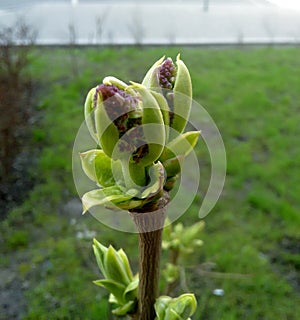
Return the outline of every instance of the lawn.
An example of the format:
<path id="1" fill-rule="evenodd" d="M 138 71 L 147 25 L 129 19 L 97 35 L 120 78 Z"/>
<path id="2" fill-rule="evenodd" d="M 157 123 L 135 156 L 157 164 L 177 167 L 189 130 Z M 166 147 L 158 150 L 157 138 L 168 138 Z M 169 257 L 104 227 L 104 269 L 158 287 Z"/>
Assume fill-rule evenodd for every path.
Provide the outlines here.
<path id="1" fill-rule="evenodd" d="M 194 319 L 229 320 L 233 319 L 296 320 L 300 313 L 300 213 L 300 139 L 300 48 L 240 48 L 214 49 L 161 47 L 153 48 L 120 47 L 116 48 L 51 49 L 37 48 L 29 71 L 40 84 L 35 107 L 40 119 L 33 127 L 29 143 L 36 151 L 34 165 L 30 171 L 36 182 L 23 204 L 12 210 L 0 226 L 1 258 L 1 285 L 15 302 L 0 308 L 0 319 L 13 319 L 13 314 L 26 319 L 111 319 L 106 292 L 91 282 L 100 277 L 91 248 L 91 240 L 94 236 L 103 243 L 123 247 L 130 257 L 133 265 L 137 271 L 137 236 L 113 230 L 98 222 L 90 215 L 81 216 L 72 176 L 72 148 L 76 133 L 83 120 L 83 103 L 88 90 L 99 83 L 104 76 L 112 75 L 125 80 L 141 81 L 144 71 L 163 54 L 173 57 L 179 52 L 190 70 L 193 82 L 194 99 L 204 106 L 216 123 L 224 140 L 227 156 L 227 177 L 223 192 L 215 208 L 205 219 L 205 229 L 199 236 L 205 243 L 192 257 L 181 263 L 186 265 L 186 287 L 197 295 L 198 309 Z M 199 141 L 197 150 L 203 174 L 203 184 L 207 185 L 210 169 L 209 159 L 203 142 Z M 187 226 L 198 220 L 197 213 L 203 197 L 201 192 L 191 207 L 180 219 Z M 223 296 L 215 296 L 212 291 L 218 288 L 225 290 Z"/>

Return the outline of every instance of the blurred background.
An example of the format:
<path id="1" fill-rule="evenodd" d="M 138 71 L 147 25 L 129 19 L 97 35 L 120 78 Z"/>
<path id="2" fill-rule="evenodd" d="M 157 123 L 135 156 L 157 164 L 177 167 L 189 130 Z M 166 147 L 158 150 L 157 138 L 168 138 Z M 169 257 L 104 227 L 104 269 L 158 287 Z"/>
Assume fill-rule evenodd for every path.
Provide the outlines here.
<path id="1" fill-rule="evenodd" d="M 40 30 L 36 40 L 37 44 L 67 44 L 71 43 L 86 44 L 203 44 L 250 43 L 298 43 L 300 38 L 299 8 L 292 4 L 298 1 L 281 1 L 284 7 L 278 5 L 278 0 L 271 1 L 263 0 L 193 0 L 185 1 L 155 0 L 151 1 L 125 0 L 112 1 L 101 0 L 2 0 L 0 6 L 1 23 L 10 24 L 21 17 Z"/>
<path id="2" fill-rule="evenodd" d="M 188 291 L 196 293 L 198 309 L 194 319 L 273 319 L 298 319 L 300 312 L 300 203 L 299 199 L 300 189 L 300 101 L 300 7 L 298 1 L 230 0 L 168 1 L 32 0 L 0 0 L 0 307 L 0 319 L 112 319 L 105 291 L 91 283 L 100 277 L 91 248 L 93 236 L 106 245 L 111 244 L 128 252 L 133 268 L 137 272 L 137 236 L 113 230 L 98 222 L 89 214 L 81 216 L 81 204 L 74 187 L 72 173 L 72 148 L 77 131 L 83 120 L 83 105 L 87 92 L 109 74 L 125 80 L 141 81 L 147 69 L 163 54 L 175 59 L 178 51 L 189 68 L 193 82 L 194 99 L 205 107 L 216 123 L 223 138 L 227 154 L 227 177 L 223 192 L 215 208 L 205 219 L 205 228 L 198 236 L 205 244 L 190 256 L 181 258 L 182 271 L 181 280 L 173 289 L 172 296 Z M 210 158 L 204 142 L 200 140 L 196 151 L 201 167 L 201 180 L 198 194 L 193 203 L 180 219 L 187 227 L 198 221 L 198 212 L 210 180 Z M 167 288 L 166 278 L 162 277 L 161 292 Z M 169 259 L 163 251 L 162 270 Z"/>

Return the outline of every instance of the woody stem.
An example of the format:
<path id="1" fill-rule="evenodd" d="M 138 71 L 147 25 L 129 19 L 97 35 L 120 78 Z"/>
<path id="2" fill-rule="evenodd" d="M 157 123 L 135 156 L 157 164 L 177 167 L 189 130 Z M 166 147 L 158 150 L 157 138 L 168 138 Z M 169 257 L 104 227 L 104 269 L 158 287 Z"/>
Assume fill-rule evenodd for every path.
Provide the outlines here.
<path id="1" fill-rule="evenodd" d="M 166 192 L 160 200 L 160 204 L 156 208 L 152 208 L 154 211 L 142 212 L 135 212 L 131 214 L 139 232 L 139 280 L 138 309 L 134 319 L 147 320 L 154 320 L 156 315 L 155 314 L 154 304 L 159 294 L 159 285 L 160 263 L 162 234 L 166 213 L 166 204 L 169 198 L 169 196 Z M 148 211 L 151 208 L 147 208 Z"/>

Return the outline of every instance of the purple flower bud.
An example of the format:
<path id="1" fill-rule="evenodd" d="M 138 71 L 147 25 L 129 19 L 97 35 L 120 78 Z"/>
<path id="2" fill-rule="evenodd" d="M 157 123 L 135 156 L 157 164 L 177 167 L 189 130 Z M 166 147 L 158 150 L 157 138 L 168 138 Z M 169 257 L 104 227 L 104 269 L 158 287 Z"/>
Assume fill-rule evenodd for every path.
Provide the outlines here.
<path id="1" fill-rule="evenodd" d="M 171 89 L 173 89 L 175 81 L 176 71 L 176 69 L 174 65 L 172 60 L 169 58 L 162 63 L 159 69 L 159 78 L 160 84 L 162 88 Z"/>
<path id="2" fill-rule="evenodd" d="M 133 156 L 133 160 L 137 163 L 150 151 L 146 144 L 144 134 L 141 126 L 142 122 L 141 117 L 130 117 L 129 113 L 137 110 L 139 101 L 138 98 L 119 88 L 113 85 L 100 84 L 102 85 L 97 86 L 93 103 L 95 108 L 97 105 L 97 100 L 100 94 L 106 112 L 110 119 L 111 119 L 118 130 L 119 134 L 119 138 L 123 137 L 121 142 L 119 144 L 119 149 L 121 152 L 126 151 L 131 152 Z M 124 134 L 133 128 L 135 128 L 126 135 Z"/>

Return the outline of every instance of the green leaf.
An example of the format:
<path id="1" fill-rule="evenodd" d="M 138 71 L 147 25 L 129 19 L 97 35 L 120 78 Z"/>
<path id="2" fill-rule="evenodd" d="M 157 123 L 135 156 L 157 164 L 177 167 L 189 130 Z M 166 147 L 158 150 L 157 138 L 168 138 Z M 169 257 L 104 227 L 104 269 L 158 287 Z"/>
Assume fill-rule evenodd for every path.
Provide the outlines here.
<path id="1" fill-rule="evenodd" d="M 173 137 L 177 135 L 177 132 L 181 133 L 184 129 L 189 118 L 192 100 L 192 84 L 190 76 L 188 69 L 184 63 L 180 58 L 179 54 L 176 61 L 177 67 L 177 73 L 173 90 L 174 94 L 174 116 L 171 127 L 177 131 L 171 131 L 170 137 Z"/>
<path id="2" fill-rule="evenodd" d="M 109 246 L 108 250 L 105 256 L 104 257 L 104 267 L 106 271 L 107 275 L 108 278 L 122 284 L 126 286 L 130 283 L 130 280 L 128 276 L 125 268 L 122 261 L 117 252 L 112 246 Z"/>
<path id="3" fill-rule="evenodd" d="M 133 196 L 129 194 L 124 194 L 124 192 L 117 186 L 110 186 L 112 187 L 108 187 L 101 189 L 96 189 L 88 192 L 83 195 L 82 199 L 83 209 L 83 213 L 84 213 L 94 206 L 102 205 L 106 206 L 110 206 L 115 208 L 118 203 L 126 201 L 131 199 Z"/>
<path id="4" fill-rule="evenodd" d="M 111 76 L 108 76 L 103 79 L 102 83 L 106 85 L 114 85 L 120 89 L 124 90 L 129 86 L 126 83 L 119 79 L 115 77 Z"/>
<path id="5" fill-rule="evenodd" d="M 100 280 L 97 280 L 93 282 L 95 284 L 102 287 L 106 288 L 110 293 L 114 295 L 114 296 L 118 302 L 118 304 L 122 305 L 124 304 L 123 293 L 125 289 L 125 286 L 113 280 L 109 279 L 104 279 Z"/>
<path id="6" fill-rule="evenodd" d="M 110 157 L 112 157 L 113 152 L 116 145 L 119 139 L 119 133 L 117 128 L 113 123 L 107 114 L 103 103 L 99 103 L 96 108 L 95 113 L 96 132 L 102 148 L 106 155 Z"/>
<path id="7" fill-rule="evenodd" d="M 166 310 L 169 304 L 172 300 L 172 298 L 168 296 L 160 296 L 156 301 L 154 307 L 158 318 L 156 319 L 160 320 L 164 320 L 165 318 L 165 316 Z"/>
<path id="8" fill-rule="evenodd" d="M 139 163 L 135 163 L 134 161 L 129 161 L 129 162 L 125 159 L 124 158 L 122 162 L 121 160 L 122 166 L 124 181 L 124 183 L 128 191 L 136 188 L 136 185 L 143 186 L 146 184 L 146 174 L 145 167 Z M 128 133 L 132 130 L 136 130 L 138 127 L 136 127 L 129 130 Z M 129 150 L 128 158 L 132 157 L 130 156 L 132 155 L 130 151 Z"/>
<path id="9" fill-rule="evenodd" d="M 172 298 L 167 296 L 162 296 L 158 298 L 155 304 L 155 309 L 157 317 L 156 320 L 189 320 L 189 317 L 195 312 L 197 307 L 197 303 L 194 294 L 188 293 L 180 296 L 176 298 Z"/>
<path id="10" fill-rule="evenodd" d="M 169 130 L 170 114 L 169 116 L 170 109 L 168 103 L 165 98 L 161 93 L 153 91 L 151 91 L 152 96 L 153 95 L 157 102 L 159 106 L 162 113 L 163 118 L 165 127 L 166 137 L 166 142 L 168 141 L 169 137 Z"/>
<path id="11" fill-rule="evenodd" d="M 86 152 L 80 153 L 81 162 L 82 168 L 85 173 L 88 177 L 88 178 L 95 182 L 97 181 L 95 165 L 95 160 L 97 153 L 101 150 L 95 150 L 90 150 Z"/>
<path id="12" fill-rule="evenodd" d="M 183 161 L 184 157 L 185 156 L 178 156 L 167 160 L 163 162 L 163 165 L 166 171 L 167 175 L 168 178 L 173 177 L 180 173 L 181 169 L 181 162 Z"/>
<path id="13" fill-rule="evenodd" d="M 108 301 L 110 302 L 108 303 L 115 304 L 119 304 L 118 300 L 116 298 L 113 294 L 110 294 L 109 297 Z"/>
<path id="14" fill-rule="evenodd" d="M 177 298 L 173 299 L 173 301 L 169 304 L 169 308 L 173 310 L 185 320 L 192 316 L 196 310 L 197 306 L 197 302 L 195 298 L 194 294 L 189 293 L 181 295 Z"/>
<path id="15" fill-rule="evenodd" d="M 123 316 L 129 313 L 133 313 L 135 311 L 137 302 L 135 301 L 129 301 L 129 302 L 113 310 L 112 313 L 118 316 Z"/>
<path id="16" fill-rule="evenodd" d="M 166 146 L 163 153 L 160 158 L 160 161 L 164 162 L 165 161 L 172 158 L 180 156 L 185 156 L 189 154 L 193 149 L 197 142 L 198 138 L 200 134 L 200 131 L 191 131 L 180 135 L 166 145 Z"/>
<path id="17" fill-rule="evenodd" d="M 104 261 L 104 257 L 106 254 L 108 249 L 100 243 L 95 239 L 93 240 L 94 244 L 93 247 L 94 253 L 96 257 L 96 259 L 98 266 L 104 277 L 107 277 L 103 262 Z"/>
<path id="18" fill-rule="evenodd" d="M 148 153 L 142 157 L 139 161 L 139 165 L 146 167 L 150 165 L 158 159 L 162 152 L 166 141 L 165 138 L 166 135 L 165 132 L 164 122 L 161 110 L 156 100 L 149 90 L 144 86 L 140 84 L 131 82 L 133 83 L 133 87 L 140 95 L 142 100 L 143 106 L 143 115 L 142 119 L 143 131 L 148 147 Z"/>
<path id="19" fill-rule="evenodd" d="M 129 201 L 125 201 L 121 203 L 118 203 L 117 205 L 120 209 L 127 210 L 128 210 L 141 207 L 143 204 L 144 203 L 143 200 L 127 200 Z"/>
<path id="20" fill-rule="evenodd" d="M 86 122 L 88 129 L 92 137 L 97 141 L 96 129 L 95 124 L 95 119 L 94 110 L 93 106 L 94 96 L 96 92 L 96 88 L 92 88 L 87 95 L 84 107 L 85 122 Z"/>
<path id="21" fill-rule="evenodd" d="M 187 319 L 183 319 L 180 315 L 177 314 L 175 310 L 169 308 L 166 310 L 166 314 L 164 320 L 185 320 Z"/>
<path id="22" fill-rule="evenodd" d="M 122 260 L 123 266 L 126 272 L 128 277 L 130 280 L 131 281 L 133 280 L 133 276 L 132 272 L 128 258 L 126 254 L 123 250 L 124 249 L 121 249 L 117 251 L 118 254 L 121 260 Z"/>
<path id="23" fill-rule="evenodd" d="M 142 85 L 146 86 L 148 88 L 158 88 L 159 86 L 159 81 L 157 77 L 157 71 L 159 66 L 161 65 L 165 58 L 165 56 L 164 56 L 157 61 L 156 61 L 148 71 L 145 76 L 142 82 Z"/>
<path id="24" fill-rule="evenodd" d="M 151 197 L 158 193 L 158 192 L 162 190 L 165 179 L 164 169 L 163 165 L 160 162 L 156 162 L 158 163 L 152 165 L 149 169 L 150 185 L 145 188 L 140 197 L 141 198 L 143 199 Z"/>
<path id="25" fill-rule="evenodd" d="M 128 301 L 133 300 L 137 298 L 137 291 L 139 283 L 139 279 L 137 276 L 133 281 L 129 283 L 129 284 L 125 290 L 124 292 L 124 296 L 123 296 L 125 301 Z"/>
<path id="26" fill-rule="evenodd" d="M 82 167 L 87 176 L 93 181 L 97 182 L 100 186 L 107 187 L 115 185 L 114 173 L 117 177 L 117 178 L 121 178 L 121 174 L 122 170 L 121 165 L 118 161 L 113 161 L 105 154 L 103 150 L 94 149 L 80 154 L 81 158 Z M 114 164 L 114 172 L 113 172 L 112 168 Z"/>

